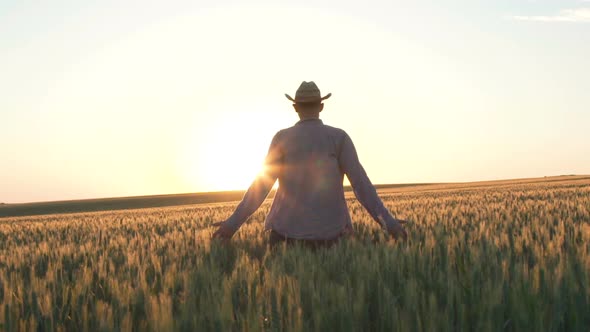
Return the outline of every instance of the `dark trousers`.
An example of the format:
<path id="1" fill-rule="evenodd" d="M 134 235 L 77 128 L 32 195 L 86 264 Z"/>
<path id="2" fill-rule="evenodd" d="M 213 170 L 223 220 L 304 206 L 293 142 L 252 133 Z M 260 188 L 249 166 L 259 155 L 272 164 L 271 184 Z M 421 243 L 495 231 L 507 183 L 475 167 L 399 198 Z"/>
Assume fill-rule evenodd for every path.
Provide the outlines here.
<path id="1" fill-rule="evenodd" d="M 271 249 L 282 243 L 287 243 L 287 245 L 292 245 L 298 243 L 309 248 L 314 249 L 322 248 L 323 247 L 328 248 L 332 246 L 337 243 L 343 237 L 341 236 L 331 239 L 323 240 L 315 240 L 299 239 L 289 238 L 271 229 L 269 236 L 269 241 Z"/>

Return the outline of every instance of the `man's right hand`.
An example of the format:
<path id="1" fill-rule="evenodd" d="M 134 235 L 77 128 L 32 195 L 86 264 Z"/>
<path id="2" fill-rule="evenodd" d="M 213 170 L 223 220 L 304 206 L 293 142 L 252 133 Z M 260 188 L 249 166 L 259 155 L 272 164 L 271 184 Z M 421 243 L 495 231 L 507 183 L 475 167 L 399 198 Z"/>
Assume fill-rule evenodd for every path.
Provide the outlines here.
<path id="1" fill-rule="evenodd" d="M 402 225 L 407 223 L 407 220 L 394 219 L 391 221 L 386 222 L 386 226 L 387 232 L 391 235 L 397 240 L 401 239 L 406 240 L 407 240 L 407 233 L 403 226 Z"/>

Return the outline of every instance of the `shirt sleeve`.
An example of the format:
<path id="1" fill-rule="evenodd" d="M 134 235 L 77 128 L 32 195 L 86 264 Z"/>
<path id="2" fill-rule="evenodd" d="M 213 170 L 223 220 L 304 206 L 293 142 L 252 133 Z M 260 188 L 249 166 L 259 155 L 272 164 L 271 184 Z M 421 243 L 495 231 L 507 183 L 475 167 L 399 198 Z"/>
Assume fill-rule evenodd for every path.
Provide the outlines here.
<path id="1" fill-rule="evenodd" d="M 356 197 L 363 206 L 369 213 L 374 220 L 384 227 L 396 221 L 384 205 L 382 201 L 377 194 L 376 190 L 367 175 L 359 160 L 355 147 L 349 135 L 345 133 L 340 147 L 339 162 L 342 171 L 346 175 L 350 182 Z"/>
<path id="2" fill-rule="evenodd" d="M 234 212 L 226 222 L 229 225 L 237 229 L 256 211 L 265 200 L 277 179 L 282 166 L 282 155 L 278 137 L 280 132 L 274 136 L 265 159 L 263 169 L 250 186 L 244 195 L 241 201 Z"/>

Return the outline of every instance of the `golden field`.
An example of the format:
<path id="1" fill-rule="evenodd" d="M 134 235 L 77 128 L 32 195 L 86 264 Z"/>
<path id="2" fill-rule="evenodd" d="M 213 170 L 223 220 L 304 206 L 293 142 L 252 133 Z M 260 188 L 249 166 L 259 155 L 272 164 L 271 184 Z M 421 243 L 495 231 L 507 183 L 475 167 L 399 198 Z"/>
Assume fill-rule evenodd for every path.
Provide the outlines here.
<path id="1" fill-rule="evenodd" d="M 354 198 L 348 200 L 356 235 L 331 248 L 314 251 L 298 246 L 269 249 L 263 223 L 269 204 L 268 200 L 236 234 L 229 245 L 210 241 L 213 222 L 223 220 L 231 214 L 236 203 L 226 203 L 115 211 L 5 218 L 0 218 L 0 331 L 40 330 L 45 331 L 149 331 L 192 330 L 207 331 L 467 331 L 588 331 L 590 327 L 590 177 L 556 177 L 547 179 L 406 187 L 379 191 L 386 206 L 397 216 L 411 221 L 407 226 L 410 240 L 400 243 L 388 239 Z"/>

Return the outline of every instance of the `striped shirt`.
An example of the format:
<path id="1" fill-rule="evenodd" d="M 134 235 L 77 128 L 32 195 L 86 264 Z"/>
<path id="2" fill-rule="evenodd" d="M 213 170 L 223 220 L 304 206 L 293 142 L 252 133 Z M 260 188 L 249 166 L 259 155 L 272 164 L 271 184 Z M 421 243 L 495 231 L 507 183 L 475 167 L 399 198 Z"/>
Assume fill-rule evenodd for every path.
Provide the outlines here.
<path id="1" fill-rule="evenodd" d="M 237 229 L 261 206 L 277 179 L 279 185 L 269 213 L 265 221 L 265 230 L 273 230 L 289 238 L 304 239 L 332 239 L 347 231 L 352 231 L 352 225 L 344 194 L 343 182 L 344 174 L 348 178 L 357 198 L 376 222 L 380 223 L 383 227 L 396 221 L 383 204 L 360 162 L 352 140 L 344 130 L 325 125 L 320 119 L 303 119 L 290 128 L 280 130 L 273 138 L 264 165 L 264 169 L 248 189 L 235 211 L 225 223 Z"/>

